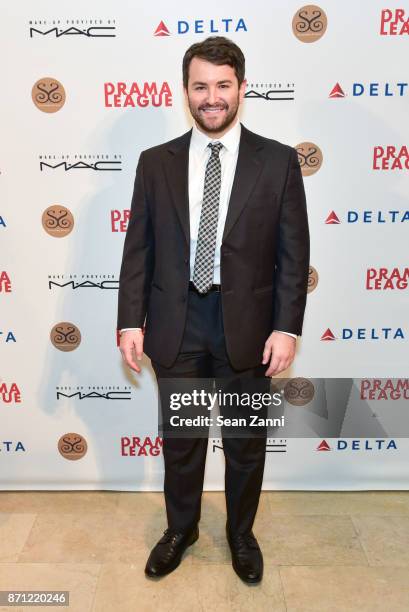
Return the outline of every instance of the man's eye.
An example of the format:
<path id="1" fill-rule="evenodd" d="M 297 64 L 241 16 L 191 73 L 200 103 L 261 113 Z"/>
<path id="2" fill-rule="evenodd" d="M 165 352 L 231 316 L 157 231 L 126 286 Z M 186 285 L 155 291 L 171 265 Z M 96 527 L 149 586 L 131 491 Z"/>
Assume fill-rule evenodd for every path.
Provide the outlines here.
<path id="1" fill-rule="evenodd" d="M 198 90 L 202 89 L 205 87 L 201 86 L 199 86 L 194 89 Z"/>

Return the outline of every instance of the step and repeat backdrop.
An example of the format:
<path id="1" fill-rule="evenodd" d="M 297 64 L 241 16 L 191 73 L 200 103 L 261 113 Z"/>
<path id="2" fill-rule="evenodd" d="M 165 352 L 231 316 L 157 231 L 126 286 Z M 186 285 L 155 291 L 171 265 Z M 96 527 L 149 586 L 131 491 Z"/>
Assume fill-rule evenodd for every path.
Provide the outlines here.
<path id="1" fill-rule="evenodd" d="M 250 130 L 293 146 L 298 151 L 307 197 L 311 239 L 311 271 L 304 325 L 293 367 L 281 375 L 290 419 L 297 420 L 297 435 L 290 427 L 279 428 L 268 438 L 264 489 L 409 489 L 409 445 L 407 441 L 409 302 L 408 298 L 409 158 L 408 87 L 409 2 L 373 0 L 359 4 L 359 11 L 334 0 L 307 6 L 292 0 L 207 2 L 203 4 L 93 0 L 62 3 L 40 0 L 3 6 L 0 180 L 0 489 L 78 489 L 161 490 L 163 481 L 162 441 L 157 432 L 157 386 L 148 358 L 143 358 L 141 375 L 131 372 L 122 362 L 116 335 L 118 279 L 136 166 L 141 151 L 185 133 L 193 125 L 183 97 L 181 63 L 188 46 L 211 35 L 226 35 L 240 46 L 246 57 L 247 90 L 239 118 Z M 221 438 L 209 439 L 205 489 L 224 489 L 224 461 Z"/>

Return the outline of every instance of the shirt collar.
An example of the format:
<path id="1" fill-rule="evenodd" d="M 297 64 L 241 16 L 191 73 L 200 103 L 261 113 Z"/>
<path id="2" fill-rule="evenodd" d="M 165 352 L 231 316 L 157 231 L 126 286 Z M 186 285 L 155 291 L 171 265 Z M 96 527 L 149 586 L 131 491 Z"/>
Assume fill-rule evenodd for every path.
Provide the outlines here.
<path id="1" fill-rule="evenodd" d="M 239 146 L 241 131 L 241 123 L 236 116 L 236 121 L 222 137 L 218 138 L 212 138 L 205 134 L 197 128 L 196 124 L 193 125 L 190 145 L 195 148 L 198 152 L 203 153 L 210 142 L 221 142 L 230 153 L 235 153 Z"/>

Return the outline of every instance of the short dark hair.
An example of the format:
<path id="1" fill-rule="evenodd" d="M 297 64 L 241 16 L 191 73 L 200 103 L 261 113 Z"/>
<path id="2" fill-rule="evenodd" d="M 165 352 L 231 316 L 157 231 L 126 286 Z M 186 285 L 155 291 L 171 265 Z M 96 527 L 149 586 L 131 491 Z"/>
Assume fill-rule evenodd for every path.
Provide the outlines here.
<path id="1" fill-rule="evenodd" d="M 190 63 L 194 56 L 205 60 L 217 65 L 221 65 L 226 64 L 233 67 L 237 78 L 239 87 L 244 80 L 245 72 L 245 58 L 243 53 L 239 47 L 231 40 L 222 36 L 212 36 L 207 38 L 203 41 L 190 46 L 185 53 L 182 64 L 183 80 L 183 86 L 187 90 Z"/>

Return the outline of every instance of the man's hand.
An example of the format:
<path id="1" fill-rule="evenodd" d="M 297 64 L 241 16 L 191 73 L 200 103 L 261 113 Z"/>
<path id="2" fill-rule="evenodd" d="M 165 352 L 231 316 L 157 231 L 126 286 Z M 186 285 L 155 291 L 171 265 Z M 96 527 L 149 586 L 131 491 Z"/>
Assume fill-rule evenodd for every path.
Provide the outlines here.
<path id="1" fill-rule="evenodd" d="M 273 331 L 266 341 L 263 354 L 262 364 L 266 364 L 270 361 L 269 366 L 265 373 L 265 376 L 272 376 L 281 372 L 288 368 L 294 360 L 296 345 L 296 339 L 288 335 L 277 331 Z"/>
<path id="2" fill-rule="evenodd" d="M 135 357 L 139 362 L 142 358 L 143 352 L 143 344 L 144 336 L 142 330 L 128 330 L 123 332 L 120 337 L 120 351 L 124 360 L 128 367 L 137 372 L 141 372 L 141 368 L 136 364 Z"/>

